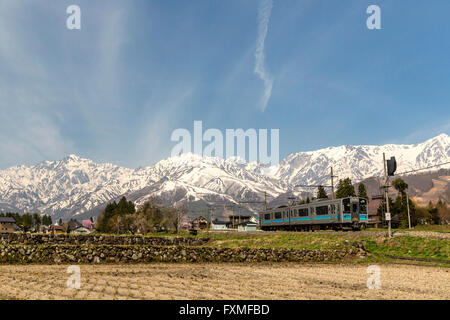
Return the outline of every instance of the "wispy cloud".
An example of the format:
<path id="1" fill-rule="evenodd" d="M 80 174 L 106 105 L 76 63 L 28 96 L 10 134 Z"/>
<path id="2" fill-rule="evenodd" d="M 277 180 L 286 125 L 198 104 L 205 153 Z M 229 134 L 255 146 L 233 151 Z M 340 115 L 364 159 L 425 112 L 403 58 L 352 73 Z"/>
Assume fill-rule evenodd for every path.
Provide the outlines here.
<path id="1" fill-rule="evenodd" d="M 257 44 L 255 54 L 255 66 L 254 71 L 264 82 L 264 93 L 261 99 L 261 108 L 263 112 L 266 108 L 269 100 L 271 96 L 273 83 L 273 79 L 271 75 L 266 71 L 264 62 L 265 58 L 264 51 L 265 44 L 265 40 L 267 35 L 269 22 L 273 5 L 273 0 L 261 0 L 258 11 L 258 33 Z"/>
<path id="2" fill-rule="evenodd" d="M 444 120 L 444 122 L 436 123 L 437 122 L 431 123 L 424 128 L 414 131 L 409 134 L 403 139 L 401 139 L 405 141 L 396 141 L 393 143 L 418 143 L 437 136 L 441 134 L 450 134 L 450 123 L 448 120 Z"/>
<path id="3" fill-rule="evenodd" d="M 160 92 L 158 96 L 150 97 L 149 101 L 147 102 L 143 116 L 146 120 L 139 129 L 139 137 L 134 144 L 133 154 L 140 160 L 145 159 L 146 163 L 140 163 L 140 165 L 148 166 L 162 159 L 170 156 L 171 148 L 176 145 L 170 140 L 172 131 L 177 129 L 177 125 L 186 115 L 182 108 L 188 105 L 195 92 L 197 84 L 195 80 L 188 86 L 175 84 L 173 87 Z M 187 127 L 188 131 L 191 128 Z M 133 164 L 138 166 L 138 163 Z"/>
<path id="4" fill-rule="evenodd" d="M 0 120 L 2 124 L 0 128 L 0 153 L 2 157 L 0 161 L 0 168 L 18 164 L 31 164 L 30 160 L 37 161 L 59 157 L 73 147 L 72 142 L 64 139 L 56 120 L 59 111 L 51 108 L 58 98 L 56 94 L 52 94 L 52 83 L 49 79 L 49 72 L 36 52 L 32 50 L 32 33 L 28 33 L 27 26 L 22 20 L 25 4 L 14 1 L 0 1 Z"/>

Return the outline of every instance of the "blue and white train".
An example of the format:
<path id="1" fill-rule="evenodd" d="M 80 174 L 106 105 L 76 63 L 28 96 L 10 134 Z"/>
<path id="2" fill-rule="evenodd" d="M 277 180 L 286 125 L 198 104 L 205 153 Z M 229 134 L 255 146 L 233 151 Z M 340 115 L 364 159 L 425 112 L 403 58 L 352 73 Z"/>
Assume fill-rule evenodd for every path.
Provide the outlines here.
<path id="1" fill-rule="evenodd" d="M 366 198 L 352 197 L 329 200 L 316 200 L 306 204 L 280 207 L 268 210 L 260 214 L 260 226 L 262 230 L 272 231 L 279 230 L 324 230 L 328 229 L 337 230 L 360 230 L 366 228 L 368 220 L 368 202 Z"/>

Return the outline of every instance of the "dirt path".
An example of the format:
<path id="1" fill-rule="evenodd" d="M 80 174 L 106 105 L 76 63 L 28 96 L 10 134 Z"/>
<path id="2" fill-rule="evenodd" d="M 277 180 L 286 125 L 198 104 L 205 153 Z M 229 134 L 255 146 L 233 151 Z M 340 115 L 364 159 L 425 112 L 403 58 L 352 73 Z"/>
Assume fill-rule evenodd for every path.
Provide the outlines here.
<path id="1" fill-rule="evenodd" d="M 433 267 L 400 265 L 381 265 L 381 290 L 369 290 L 366 285 L 368 277 L 367 266 L 327 265 L 298 265 L 292 264 L 276 265 L 200 264 L 151 264 L 147 265 L 81 265 L 81 290 L 70 290 L 66 288 L 66 281 L 69 276 L 66 272 L 67 266 L 0 266 L 0 296 L 10 299 L 450 299 L 450 269 Z"/>

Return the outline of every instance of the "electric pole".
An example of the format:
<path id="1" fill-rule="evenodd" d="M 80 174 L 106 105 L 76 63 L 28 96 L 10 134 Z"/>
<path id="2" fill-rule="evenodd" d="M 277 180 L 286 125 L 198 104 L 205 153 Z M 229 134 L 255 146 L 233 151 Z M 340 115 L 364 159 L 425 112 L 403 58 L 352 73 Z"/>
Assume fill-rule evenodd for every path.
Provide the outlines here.
<path id="1" fill-rule="evenodd" d="M 388 181 L 387 166 L 385 157 L 385 153 L 383 153 L 384 172 L 385 176 L 385 188 L 386 206 L 386 217 L 388 221 L 388 236 L 391 237 L 392 237 L 391 232 L 391 219 L 389 207 L 388 185 Z"/>
<path id="2" fill-rule="evenodd" d="M 331 199 L 334 200 L 334 182 L 333 167 L 331 167 L 331 190 L 332 194 L 331 195 Z"/>
<path id="3" fill-rule="evenodd" d="M 241 205 L 239 201 L 238 208 L 238 226 L 241 222 L 241 210 L 240 212 Z"/>
<path id="4" fill-rule="evenodd" d="M 411 229 L 411 221 L 410 214 L 409 199 L 408 193 L 406 192 L 407 208 L 408 217 L 409 229 Z"/>
<path id="5" fill-rule="evenodd" d="M 177 221 L 176 228 L 176 232 L 178 235 L 180 227 L 181 211 L 180 213 L 181 209 L 179 208 L 175 209 L 177 210 L 177 218 L 175 219 L 177 219 L 176 223 Z"/>
<path id="6" fill-rule="evenodd" d="M 235 210 L 235 204 L 233 204 L 232 211 L 232 229 L 234 229 Z"/>
<path id="7" fill-rule="evenodd" d="M 289 229 L 290 229 L 291 222 L 292 210 L 291 208 L 295 199 L 297 198 L 295 197 L 288 197 L 288 200 L 292 200 L 289 202 L 288 213 Z"/>
<path id="8" fill-rule="evenodd" d="M 210 224 L 211 226 L 211 220 L 210 215 L 211 211 L 209 205 L 207 207 L 207 232 L 209 235 Z"/>
<path id="9" fill-rule="evenodd" d="M 264 195 L 264 211 L 267 211 L 267 193 L 265 190 Z"/>

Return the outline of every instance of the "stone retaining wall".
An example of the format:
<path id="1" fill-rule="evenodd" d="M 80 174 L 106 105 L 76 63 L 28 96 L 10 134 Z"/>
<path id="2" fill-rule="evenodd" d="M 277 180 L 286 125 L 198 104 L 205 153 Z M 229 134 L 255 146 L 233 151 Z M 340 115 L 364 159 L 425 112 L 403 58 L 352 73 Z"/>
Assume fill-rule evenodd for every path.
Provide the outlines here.
<path id="1" fill-rule="evenodd" d="M 0 234 L 0 245 L 17 244 L 37 245 L 40 244 L 86 244 L 109 245 L 144 245 L 167 246 L 175 246 L 179 245 L 196 246 L 202 245 L 208 242 L 209 238 L 181 237 L 154 237 L 132 236 L 116 236 L 94 235 L 78 235 L 62 234 L 53 236 L 49 234 L 34 234 L 13 233 L 9 234 Z"/>
<path id="2" fill-rule="evenodd" d="M 335 262 L 353 258 L 364 253 L 361 249 L 349 247 L 337 250 L 279 249 L 230 248 L 202 247 L 164 246 L 142 246 L 138 245 L 128 246 L 104 245 L 66 245 L 53 244 L 49 245 L 6 245 L 0 246 L 0 264 L 26 264 L 30 263 L 47 264 L 106 263 L 138 263 L 161 262 L 259 262 L 267 261 L 274 262 Z"/>

